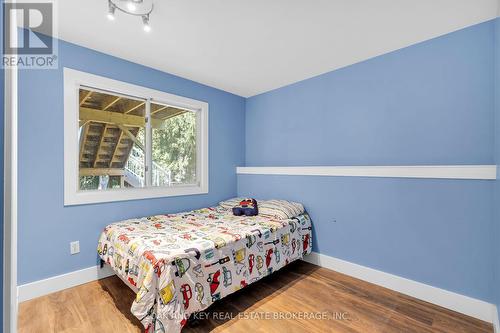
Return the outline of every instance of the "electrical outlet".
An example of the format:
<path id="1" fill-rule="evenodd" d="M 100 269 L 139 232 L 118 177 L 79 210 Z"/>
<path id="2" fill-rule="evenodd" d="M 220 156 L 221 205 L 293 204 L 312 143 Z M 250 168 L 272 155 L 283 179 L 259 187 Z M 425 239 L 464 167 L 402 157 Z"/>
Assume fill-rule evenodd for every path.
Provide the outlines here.
<path id="1" fill-rule="evenodd" d="M 79 241 L 75 241 L 70 243 L 70 252 L 72 255 L 76 254 L 80 252 L 80 248 Z"/>

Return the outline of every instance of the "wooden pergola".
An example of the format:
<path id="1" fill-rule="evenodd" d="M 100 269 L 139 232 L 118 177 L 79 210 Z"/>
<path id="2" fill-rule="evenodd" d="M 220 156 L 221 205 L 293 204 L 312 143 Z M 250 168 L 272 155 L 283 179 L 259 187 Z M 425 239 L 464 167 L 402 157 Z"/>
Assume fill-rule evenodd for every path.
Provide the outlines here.
<path id="1" fill-rule="evenodd" d="M 80 152 L 79 159 L 80 176 L 120 176 L 123 184 L 124 169 L 134 144 L 144 150 L 144 146 L 138 137 L 139 130 L 145 127 L 145 101 L 126 97 L 113 95 L 98 91 L 87 90 L 82 88 L 79 93 Z M 183 113 L 187 111 L 173 107 L 151 103 L 151 124 L 153 128 L 160 128 L 165 120 Z"/>

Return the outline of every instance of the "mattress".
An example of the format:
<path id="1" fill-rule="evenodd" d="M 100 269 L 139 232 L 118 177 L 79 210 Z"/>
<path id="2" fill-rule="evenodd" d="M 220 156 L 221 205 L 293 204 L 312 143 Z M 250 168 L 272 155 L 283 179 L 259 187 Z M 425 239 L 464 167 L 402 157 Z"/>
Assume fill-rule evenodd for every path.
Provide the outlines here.
<path id="1" fill-rule="evenodd" d="M 182 213 L 162 215 L 127 220 L 106 226 L 100 237 L 98 244 L 98 253 L 102 260 L 111 266 L 116 273 L 138 293 L 130 310 L 143 324 L 146 332 L 180 332 L 191 314 L 205 309 L 214 302 L 266 276 L 311 252 L 311 222 L 309 216 L 305 213 L 291 219 L 281 220 L 261 216 L 243 217 L 233 216 L 231 212 L 220 207 L 211 207 Z"/>

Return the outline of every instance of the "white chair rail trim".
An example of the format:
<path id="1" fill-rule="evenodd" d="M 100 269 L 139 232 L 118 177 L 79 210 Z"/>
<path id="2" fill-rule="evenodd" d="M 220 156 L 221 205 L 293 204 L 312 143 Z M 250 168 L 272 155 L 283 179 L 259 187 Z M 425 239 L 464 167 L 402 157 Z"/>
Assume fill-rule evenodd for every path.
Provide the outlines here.
<path id="1" fill-rule="evenodd" d="M 495 180 L 497 173 L 497 165 L 424 165 L 419 166 L 413 165 L 411 166 L 309 166 L 265 167 L 237 167 L 237 174 L 270 175 L 314 176 L 358 177 L 374 177 L 397 178 L 418 178 L 441 179 L 461 179 L 484 180 Z"/>

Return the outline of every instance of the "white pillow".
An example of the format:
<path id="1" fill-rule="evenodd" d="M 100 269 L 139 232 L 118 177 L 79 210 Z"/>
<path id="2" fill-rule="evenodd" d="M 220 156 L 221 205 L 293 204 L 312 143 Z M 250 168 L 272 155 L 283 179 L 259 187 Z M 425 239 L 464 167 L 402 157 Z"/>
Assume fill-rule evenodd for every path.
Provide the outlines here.
<path id="1" fill-rule="evenodd" d="M 219 202 L 219 206 L 220 206 L 224 209 L 229 210 L 240 203 L 244 198 L 240 197 L 237 197 L 233 198 Z"/>
<path id="2" fill-rule="evenodd" d="M 280 219 L 287 219 L 292 218 L 304 213 L 304 208 L 302 204 L 294 202 L 283 200 L 258 200 L 258 209 L 259 215 Z"/>
<path id="3" fill-rule="evenodd" d="M 295 217 L 304 213 L 305 211 L 303 205 L 299 203 L 283 200 L 257 200 L 258 211 L 258 215 L 274 218 L 281 219 L 287 219 Z M 219 202 L 219 206 L 226 210 L 231 210 L 234 206 L 238 205 L 241 201 L 245 199 L 244 197 L 237 197 Z"/>

